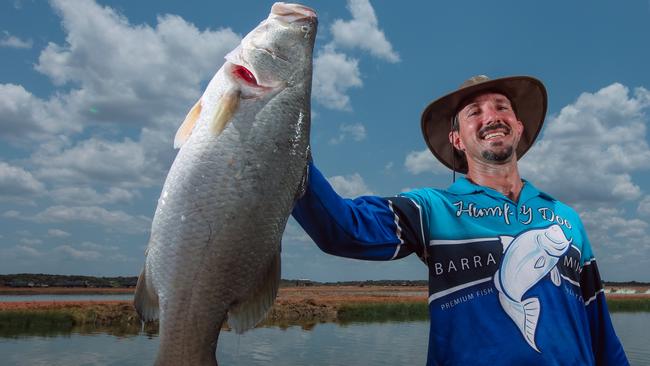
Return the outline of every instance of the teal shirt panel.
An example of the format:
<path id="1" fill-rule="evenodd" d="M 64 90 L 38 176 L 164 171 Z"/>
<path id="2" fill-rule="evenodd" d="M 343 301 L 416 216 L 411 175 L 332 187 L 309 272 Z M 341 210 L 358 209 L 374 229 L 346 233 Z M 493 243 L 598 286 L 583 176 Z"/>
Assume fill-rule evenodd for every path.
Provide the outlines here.
<path id="1" fill-rule="evenodd" d="M 570 207 L 538 189 L 529 182 L 525 181 L 518 202 L 513 201 L 501 193 L 493 189 L 476 185 L 465 178 L 460 178 L 446 190 L 430 188 L 422 188 L 401 194 L 401 196 L 409 198 L 421 207 L 423 225 L 428 243 L 432 240 L 452 240 L 506 236 L 516 236 L 526 230 L 544 228 L 556 224 L 561 227 L 567 239 L 571 240 L 571 245 L 581 253 L 580 266 L 594 257 L 588 238 L 578 214 Z"/>

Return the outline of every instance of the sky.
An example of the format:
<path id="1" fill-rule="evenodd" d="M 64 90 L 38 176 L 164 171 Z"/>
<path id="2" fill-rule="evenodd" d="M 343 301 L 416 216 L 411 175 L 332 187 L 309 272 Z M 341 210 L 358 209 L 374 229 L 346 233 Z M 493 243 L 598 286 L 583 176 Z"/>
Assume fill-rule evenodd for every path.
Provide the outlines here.
<path id="1" fill-rule="evenodd" d="M 602 278 L 609 281 L 650 281 L 650 151 L 647 132 L 650 116 L 650 0 L 607 1 L 439 1 L 317 0 L 304 3 L 318 12 L 319 24 L 314 56 L 311 144 L 315 163 L 340 194 L 349 198 L 367 194 L 390 196 L 418 187 L 446 188 L 451 182 L 451 172 L 438 163 L 426 148 L 420 129 L 420 113 L 431 101 L 457 88 L 465 79 L 482 73 L 491 77 L 531 74 L 546 83 L 550 104 L 541 138 L 520 161 L 521 175 L 541 189 L 575 208 L 581 217 L 595 252 Z M 245 0 L 228 2 L 211 0 L 7 0 L 0 2 L 0 273 L 41 273 L 116 276 L 137 276 L 142 266 L 152 218 L 164 179 L 175 155 L 172 139 L 190 107 L 194 104 L 231 49 L 267 15 L 273 2 Z M 414 255 L 394 262 L 368 262 L 335 257 L 322 253 L 293 219 L 289 220 L 282 242 L 282 278 L 328 281 L 397 279 L 426 280 L 426 268 Z"/>

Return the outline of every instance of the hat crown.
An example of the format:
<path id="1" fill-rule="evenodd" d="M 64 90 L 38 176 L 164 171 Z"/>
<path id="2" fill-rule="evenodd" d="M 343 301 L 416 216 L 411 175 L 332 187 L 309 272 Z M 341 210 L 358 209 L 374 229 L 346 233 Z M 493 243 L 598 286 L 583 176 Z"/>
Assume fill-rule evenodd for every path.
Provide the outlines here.
<path id="1" fill-rule="evenodd" d="M 467 87 L 485 82 L 490 80 L 489 76 L 483 75 L 477 75 L 470 78 L 463 82 L 460 86 L 461 89 Z"/>

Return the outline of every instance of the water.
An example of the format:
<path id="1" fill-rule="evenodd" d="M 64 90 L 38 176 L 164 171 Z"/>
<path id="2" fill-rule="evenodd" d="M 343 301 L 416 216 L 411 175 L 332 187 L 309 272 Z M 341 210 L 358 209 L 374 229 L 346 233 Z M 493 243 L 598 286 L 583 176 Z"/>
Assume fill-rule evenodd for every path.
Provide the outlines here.
<path id="1" fill-rule="evenodd" d="M 258 328 L 240 336 L 232 332 L 223 332 L 220 339 L 217 355 L 221 365 L 401 365 L 425 365 L 428 334 L 428 321 L 413 322 L 391 322 L 342 325 L 333 323 L 319 324 L 312 328 L 291 327 L 284 329 L 277 327 Z M 94 365 L 152 365 L 158 346 L 158 338 L 154 335 L 137 334 L 116 336 L 96 331 L 76 331 L 70 334 L 53 334 L 49 336 L 22 336 L 14 338 L 0 338 L 0 359 L 3 365 L 62 365 L 71 366 Z M 613 313 L 612 318 L 632 365 L 650 365 L 650 313 Z"/>
<path id="2" fill-rule="evenodd" d="M 639 313 L 613 313 L 611 317 L 618 336 L 623 344 L 627 357 L 632 365 L 650 365 L 650 312 L 641 312 Z"/>
<path id="3" fill-rule="evenodd" d="M 0 295 L 0 302 L 49 302 L 72 301 L 90 301 L 94 300 L 103 301 L 117 300 L 128 301 L 133 299 L 133 293 L 127 293 L 123 294 L 45 294 L 23 295 Z"/>

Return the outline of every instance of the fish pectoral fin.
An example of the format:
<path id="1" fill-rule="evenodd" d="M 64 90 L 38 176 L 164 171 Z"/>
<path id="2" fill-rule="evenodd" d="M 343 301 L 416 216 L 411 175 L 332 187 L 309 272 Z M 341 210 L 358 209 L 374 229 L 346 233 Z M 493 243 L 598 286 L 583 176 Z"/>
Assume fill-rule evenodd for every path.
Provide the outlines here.
<path id="1" fill-rule="evenodd" d="M 230 89 L 223 94 L 217 104 L 213 117 L 210 122 L 210 131 L 215 137 L 221 134 L 221 133 L 226 127 L 239 107 L 241 92 L 239 89 Z"/>
<path id="2" fill-rule="evenodd" d="M 556 266 L 551 270 L 550 275 L 551 273 L 551 279 L 554 285 L 559 286 L 561 285 L 561 279 L 559 271 L 557 266 Z"/>
<path id="3" fill-rule="evenodd" d="M 309 169 L 309 164 L 306 164 L 304 169 L 303 176 L 300 182 L 294 198 L 294 202 L 298 200 L 303 197 L 306 192 L 308 183 Z"/>
<path id="4" fill-rule="evenodd" d="M 278 250 L 263 279 L 264 281 L 256 292 L 249 298 L 229 310 L 227 323 L 239 334 L 256 326 L 259 322 L 263 320 L 273 304 L 279 288 L 281 269 L 281 256 Z"/>
<path id="5" fill-rule="evenodd" d="M 146 264 L 138 279 L 134 299 L 134 305 L 137 312 L 141 319 L 146 322 L 152 321 L 158 319 L 159 315 L 159 300 L 154 288 L 147 279 L 146 274 Z"/>
<path id="6" fill-rule="evenodd" d="M 187 114 L 185 119 L 177 131 L 174 141 L 174 148 L 180 148 L 190 136 L 199 117 L 202 109 L 202 103 L 200 98 Z"/>

